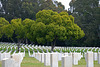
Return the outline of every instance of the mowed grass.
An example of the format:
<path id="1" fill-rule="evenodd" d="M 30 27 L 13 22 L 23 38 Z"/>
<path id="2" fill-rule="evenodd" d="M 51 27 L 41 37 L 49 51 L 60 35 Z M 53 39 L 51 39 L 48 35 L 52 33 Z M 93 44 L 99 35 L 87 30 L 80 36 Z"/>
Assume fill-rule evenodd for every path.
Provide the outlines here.
<path id="1" fill-rule="evenodd" d="M 45 65 L 34 58 L 28 56 L 28 55 L 27 53 L 23 60 L 21 64 L 21 67 L 44 67 L 44 66 Z M 45 66 L 45 67 L 49 67 L 50 66 Z"/>
<path id="2" fill-rule="evenodd" d="M 0 60 L 0 67 L 2 67 L 2 64 Z"/>
<path id="3" fill-rule="evenodd" d="M 21 62 L 21 67 L 44 67 L 44 64 L 36 60 L 35 58 L 25 57 L 22 63 Z"/>

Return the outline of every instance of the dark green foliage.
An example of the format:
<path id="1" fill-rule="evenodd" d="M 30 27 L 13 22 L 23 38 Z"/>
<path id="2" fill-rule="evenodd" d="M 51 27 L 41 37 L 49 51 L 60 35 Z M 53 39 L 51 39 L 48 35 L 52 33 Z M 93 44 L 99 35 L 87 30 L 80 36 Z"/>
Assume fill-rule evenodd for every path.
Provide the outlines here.
<path id="1" fill-rule="evenodd" d="M 70 6 L 73 6 L 75 8 L 73 13 L 72 14 L 75 18 L 75 23 L 76 23 L 84 30 L 85 34 L 86 34 L 84 38 L 80 40 L 77 40 L 75 44 L 78 44 L 82 46 L 99 46 L 100 41 L 100 37 L 98 36 L 100 32 L 99 29 L 100 21 L 99 17 L 100 19 L 100 7 L 98 7 L 99 2 L 98 4 L 99 0 L 78 0 L 74 1 L 74 0 L 70 2 Z"/>
<path id="2" fill-rule="evenodd" d="M 35 19 L 35 17 L 36 13 L 40 10 L 47 9 L 48 10 L 49 9 L 60 12 L 64 10 L 64 5 L 61 4 L 61 3 L 57 5 L 60 5 L 60 7 L 56 7 L 53 3 L 52 0 L 46 0 L 48 1 L 42 0 L 37 0 L 39 1 L 35 0 L 1 0 L 2 6 L 1 8 L 0 6 L 0 16 L 4 17 L 5 18 L 9 21 L 12 19 L 17 18 L 22 18 L 23 21 L 25 18 Z"/>

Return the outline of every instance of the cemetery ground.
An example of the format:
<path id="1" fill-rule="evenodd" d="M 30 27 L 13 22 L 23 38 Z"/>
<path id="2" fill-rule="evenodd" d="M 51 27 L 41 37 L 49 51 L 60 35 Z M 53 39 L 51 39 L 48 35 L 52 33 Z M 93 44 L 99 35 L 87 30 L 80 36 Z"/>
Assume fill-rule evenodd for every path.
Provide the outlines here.
<path id="1" fill-rule="evenodd" d="M 28 53 L 26 53 L 26 55 L 23 60 L 21 64 L 21 67 L 51 67 L 49 66 L 43 66 L 45 65 L 34 58 L 28 56 Z M 79 61 L 79 65 L 73 65 L 73 67 L 86 67 L 86 63 L 84 58 L 83 58 Z M 97 61 L 94 61 L 94 67 L 100 67 L 100 64 L 97 63 Z M 61 61 L 59 61 L 59 67 L 61 67 Z M 1 67 L 1 61 L 0 63 L 0 67 Z"/>
<path id="2" fill-rule="evenodd" d="M 34 58 L 28 56 L 28 55 L 27 53 L 21 64 L 21 67 L 51 67 L 49 66 L 43 66 L 45 65 Z M 79 65 L 73 65 L 73 67 L 86 67 L 86 63 L 84 58 L 83 58 L 79 61 Z M 94 67 L 100 67 L 100 64 L 97 63 L 97 61 L 94 61 Z M 59 61 L 59 65 L 57 66 L 61 67 L 61 61 Z"/>
<path id="3" fill-rule="evenodd" d="M 23 58 L 23 61 L 21 62 L 21 67 L 50 67 L 50 66 L 44 66 L 44 63 L 39 62 L 36 58 L 33 57 L 29 57 L 29 52 L 28 52 L 28 48 L 29 48 L 29 50 L 32 55 L 34 49 L 34 52 L 37 52 L 37 48 L 40 53 L 41 51 L 39 48 L 42 48 L 44 52 L 46 52 L 46 49 L 50 47 L 42 47 L 42 46 L 38 46 L 38 47 L 37 46 L 32 46 L 32 45 L 30 46 L 30 45 L 27 45 L 25 46 L 24 44 L 24 48 L 25 48 L 25 57 Z M 10 52 L 11 51 L 11 54 L 13 54 L 15 52 L 15 50 L 17 50 L 17 47 L 15 45 L 0 45 L 0 51 L 2 54 L 3 52 Z M 78 65 L 73 65 L 72 67 L 86 67 L 86 61 L 85 61 L 85 58 L 83 57 L 81 58 L 81 60 L 78 61 Z M 91 50 L 96 52 L 98 52 L 99 49 L 97 49 L 96 50 L 93 48 L 93 50 L 92 49 L 86 49 L 84 50 L 84 49 L 80 50 L 80 49 L 77 49 L 77 50 L 74 49 L 71 50 L 70 49 L 66 50 L 67 52 L 71 51 L 72 53 L 73 51 L 77 51 L 78 52 L 82 51 L 83 52 L 84 51 L 85 52 L 85 51 L 91 51 Z M 98 61 L 94 61 L 94 67 L 100 67 L 100 64 L 98 64 Z M 62 66 L 62 62 L 60 61 L 58 62 L 58 67 L 61 67 Z M 24 52 L 24 50 L 22 46 L 20 50 L 21 52 Z M 2 62 L 0 61 L 0 67 L 2 67 Z M 62 52 L 66 52 L 64 51 L 66 48 L 64 48 L 64 50 L 62 50 Z M 58 51 L 59 53 L 60 51 L 56 49 L 56 50 L 53 51 Z M 48 49 L 48 52 L 50 52 L 50 49 Z M 32 49 L 31 47 L 34 47 L 33 50 Z M 14 46 L 11 48 L 11 46 Z M 17 51 L 16 53 L 18 53 Z M 26 46 L 28 46 L 26 47 Z M 27 47 L 29 47 L 27 48 Z M 8 47 L 8 48 L 7 47 Z M 15 47 L 16 47 L 16 48 Z M 3 51 L 2 50 L 3 50 Z"/>

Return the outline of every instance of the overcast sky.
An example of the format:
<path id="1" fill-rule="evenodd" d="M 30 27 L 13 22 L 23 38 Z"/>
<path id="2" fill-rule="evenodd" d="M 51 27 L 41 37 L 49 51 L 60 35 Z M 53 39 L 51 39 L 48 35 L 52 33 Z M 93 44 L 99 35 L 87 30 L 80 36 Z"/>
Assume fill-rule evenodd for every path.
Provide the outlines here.
<path id="1" fill-rule="evenodd" d="M 57 1 L 62 3 L 62 4 L 66 7 L 64 8 L 68 10 L 69 6 L 70 8 L 69 3 L 71 0 L 57 0 Z"/>

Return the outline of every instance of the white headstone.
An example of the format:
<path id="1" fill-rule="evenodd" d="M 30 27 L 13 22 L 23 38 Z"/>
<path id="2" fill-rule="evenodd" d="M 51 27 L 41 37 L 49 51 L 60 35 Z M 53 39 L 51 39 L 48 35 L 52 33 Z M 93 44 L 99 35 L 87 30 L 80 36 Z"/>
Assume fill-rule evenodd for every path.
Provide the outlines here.
<path id="1" fill-rule="evenodd" d="M 4 58 L 10 58 L 10 53 L 3 53 Z"/>
<path id="2" fill-rule="evenodd" d="M 87 61 L 87 56 L 86 55 L 88 54 L 84 53 L 85 61 Z"/>
<path id="3" fill-rule="evenodd" d="M 70 56 L 62 56 L 62 67 L 72 67 L 72 57 Z"/>
<path id="4" fill-rule="evenodd" d="M 65 56 L 68 56 L 68 53 L 64 53 Z"/>
<path id="5" fill-rule="evenodd" d="M 25 57 L 25 53 L 24 52 L 20 52 L 22 53 L 18 53 L 22 55 L 22 57 Z"/>
<path id="6" fill-rule="evenodd" d="M 68 52 L 68 56 L 72 56 L 72 55 L 71 51 L 69 54 Z"/>
<path id="7" fill-rule="evenodd" d="M 46 66 L 50 66 L 50 53 L 44 53 L 44 65 Z"/>
<path id="8" fill-rule="evenodd" d="M 44 63 L 44 53 L 42 53 L 41 56 L 41 63 Z"/>
<path id="9" fill-rule="evenodd" d="M 33 51 L 32 57 L 35 57 L 35 52 Z"/>
<path id="10" fill-rule="evenodd" d="M 58 53 L 58 60 L 61 61 L 62 53 Z"/>
<path id="11" fill-rule="evenodd" d="M 87 67 L 94 67 L 93 56 L 93 52 L 87 52 L 86 58 L 87 56 L 87 62 L 86 60 Z"/>
<path id="12" fill-rule="evenodd" d="M 38 53 L 38 60 L 41 61 L 41 53 Z"/>
<path id="13" fill-rule="evenodd" d="M 79 57 L 77 53 L 73 53 L 72 56 L 73 63 L 74 65 L 78 65 L 78 63 Z"/>
<path id="14" fill-rule="evenodd" d="M 0 61 L 4 60 L 3 59 L 3 53 L 0 53 Z"/>
<path id="15" fill-rule="evenodd" d="M 14 59 L 8 58 L 10 59 L 6 58 L 2 60 L 2 67 L 20 67 L 20 66 Z"/>
<path id="16" fill-rule="evenodd" d="M 100 52 L 98 52 L 98 64 L 100 64 Z"/>
<path id="17" fill-rule="evenodd" d="M 35 53 L 35 57 L 37 60 L 38 56 L 38 53 Z"/>
<path id="18" fill-rule="evenodd" d="M 97 53 L 93 53 L 94 62 L 95 61 L 97 61 Z"/>
<path id="19" fill-rule="evenodd" d="M 56 53 L 51 53 L 50 55 L 51 63 L 51 67 L 58 67 L 58 54 Z"/>
<path id="20" fill-rule="evenodd" d="M 20 67 L 21 61 L 22 63 L 23 58 L 22 54 L 18 54 L 20 53 L 16 54 L 18 53 L 12 55 L 12 59 L 14 59 L 19 65 L 19 67 Z"/>

